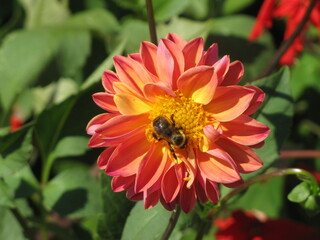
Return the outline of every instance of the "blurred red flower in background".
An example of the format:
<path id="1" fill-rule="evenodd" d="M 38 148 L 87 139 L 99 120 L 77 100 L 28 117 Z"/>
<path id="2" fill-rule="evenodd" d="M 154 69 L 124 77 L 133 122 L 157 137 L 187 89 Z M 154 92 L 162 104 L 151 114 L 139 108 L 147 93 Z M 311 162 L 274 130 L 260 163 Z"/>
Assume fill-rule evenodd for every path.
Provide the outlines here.
<path id="1" fill-rule="evenodd" d="M 298 223 L 289 220 L 283 219 L 268 219 L 263 213 L 259 212 L 249 211 L 244 211 L 238 210 L 233 212 L 231 216 L 226 219 L 222 219 L 220 218 L 215 221 L 215 225 L 217 226 L 218 230 L 216 233 L 216 240 L 319 240 L 320 238 L 319 232 L 314 228 Z"/>
<path id="2" fill-rule="evenodd" d="M 254 40 L 258 38 L 262 33 L 265 27 L 270 29 L 272 26 L 272 18 L 281 18 L 286 19 L 286 28 L 284 36 L 284 40 L 288 39 L 292 34 L 298 25 L 301 21 L 310 3 L 310 0 L 265 0 L 261 8 L 259 13 L 255 24 L 249 36 L 249 40 Z M 280 59 L 280 64 L 285 65 L 292 65 L 294 58 L 304 49 L 303 43 L 303 39 L 310 24 L 314 25 L 318 29 L 320 37 L 320 1 L 317 2 L 311 13 L 310 17 L 308 21 L 301 32 L 290 47 Z"/>

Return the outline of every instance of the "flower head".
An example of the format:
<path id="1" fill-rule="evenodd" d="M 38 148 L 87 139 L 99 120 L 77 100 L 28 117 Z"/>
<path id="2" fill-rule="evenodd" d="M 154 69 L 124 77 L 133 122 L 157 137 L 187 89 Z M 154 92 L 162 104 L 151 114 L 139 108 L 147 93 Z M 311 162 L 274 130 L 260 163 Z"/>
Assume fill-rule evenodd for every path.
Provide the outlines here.
<path id="1" fill-rule="evenodd" d="M 132 200 L 144 200 L 144 208 L 149 208 L 160 202 L 170 211 L 178 203 L 185 212 L 191 211 L 197 198 L 202 202 L 211 201 L 215 203 L 219 200 L 218 182 L 231 187 L 243 182 L 239 173 L 248 173 L 259 169 L 262 165 L 261 158 L 250 148 L 260 146 L 269 133 L 268 127 L 249 116 L 257 110 L 264 98 L 264 93 L 259 88 L 252 86 L 237 86 L 244 72 L 242 63 L 238 61 L 230 62 L 229 55 L 218 59 L 218 44 L 211 45 L 207 51 L 203 50 L 203 38 L 197 38 L 187 42 L 176 34 L 169 34 L 166 39 L 161 39 L 158 46 L 148 42 L 142 42 L 140 52 L 127 57 L 119 56 L 114 57 L 115 73 L 109 70 L 104 72 L 102 79 L 105 92 L 93 94 L 93 98 L 97 105 L 109 112 L 94 117 L 88 124 L 87 131 L 92 137 L 89 143 L 89 147 L 109 147 L 98 157 L 98 166 L 105 170 L 106 174 L 113 176 L 112 187 L 115 192 L 127 190 L 127 197 Z"/>
<path id="2" fill-rule="evenodd" d="M 298 25 L 302 20 L 307 9 L 310 4 L 310 0 L 265 0 L 258 15 L 256 22 L 249 36 L 249 40 L 254 40 L 258 38 L 262 33 L 265 27 L 270 28 L 272 27 L 272 18 L 282 18 L 286 19 L 286 28 L 284 38 L 284 40 L 288 39 L 293 33 Z M 303 49 L 303 37 L 306 33 L 307 28 L 312 24 L 317 28 L 320 36 L 320 1 L 317 2 L 311 13 L 309 20 L 305 26 L 303 30 L 294 41 L 293 43 L 285 53 L 280 60 L 280 63 L 284 65 L 286 64 L 291 65 L 294 59 Z"/>

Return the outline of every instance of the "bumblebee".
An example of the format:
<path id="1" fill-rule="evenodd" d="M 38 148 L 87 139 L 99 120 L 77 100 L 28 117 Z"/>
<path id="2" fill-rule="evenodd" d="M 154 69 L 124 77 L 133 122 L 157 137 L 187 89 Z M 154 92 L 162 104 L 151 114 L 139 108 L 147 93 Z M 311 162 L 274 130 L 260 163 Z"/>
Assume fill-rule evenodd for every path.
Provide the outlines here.
<path id="1" fill-rule="evenodd" d="M 182 130 L 183 130 L 182 127 L 176 127 L 173 113 L 170 118 L 170 120 L 167 118 L 163 116 L 159 116 L 153 120 L 153 127 L 155 132 L 153 133 L 153 137 L 157 140 L 159 141 L 164 140 L 168 143 L 169 147 L 170 150 L 174 158 L 177 160 L 177 157 L 175 153 L 174 147 L 177 147 L 181 149 L 185 148 L 187 143 L 187 139 L 185 135 Z"/>

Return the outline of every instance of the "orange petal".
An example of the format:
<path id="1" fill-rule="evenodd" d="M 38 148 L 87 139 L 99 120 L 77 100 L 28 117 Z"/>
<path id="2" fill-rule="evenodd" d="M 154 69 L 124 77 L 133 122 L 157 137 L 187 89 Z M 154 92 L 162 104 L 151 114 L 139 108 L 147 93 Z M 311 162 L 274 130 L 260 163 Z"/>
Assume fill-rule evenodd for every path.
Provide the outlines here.
<path id="1" fill-rule="evenodd" d="M 110 138 L 123 135 L 133 130 L 149 123 L 148 116 L 150 115 L 146 114 L 141 114 L 137 115 L 119 115 L 114 117 L 98 128 L 96 130 L 97 133 L 102 133 L 104 138 Z"/>
<path id="2" fill-rule="evenodd" d="M 249 106 L 244 113 L 244 114 L 249 115 L 251 115 L 257 111 L 257 110 L 260 106 L 264 100 L 265 96 L 265 93 L 259 88 L 255 86 L 247 85 L 249 86 L 245 86 L 245 87 L 255 91 L 255 93 L 251 101 Z"/>
<path id="3" fill-rule="evenodd" d="M 166 86 L 163 82 L 157 82 L 159 83 L 154 83 L 146 84 L 144 88 L 144 95 L 146 99 L 152 102 L 156 102 L 158 96 L 170 95 L 175 97 L 176 95 L 170 86 Z"/>
<path id="4" fill-rule="evenodd" d="M 193 208 L 196 202 L 196 193 L 194 185 L 192 185 L 189 189 L 186 185 L 186 183 L 185 183 L 181 190 L 180 195 L 180 204 L 181 208 L 185 213 L 189 213 Z"/>
<path id="5" fill-rule="evenodd" d="M 185 71 L 192 67 L 193 67 L 197 66 L 202 56 L 203 52 L 203 47 L 204 43 L 203 42 L 203 38 L 196 38 L 187 43 L 187 45 L 183 48 L 183 52 L 185 63 Z"/>
<path id="6" fill-rule="evenodd" d="M 113 88 L 113 84 L 114 82 L 118 82 L 120 81 L 117 76 L 113 71 L 107 70 L 103 72 L 102 79 L 102 84 L 106 92 L 111 93 L 115 93 Z"/>
<path id="7" fill-rule="evenodd" d="M 135 115 L 145 113 L 151 110 L 153 108 L 152 107 L 149 102 L 145 101 L 138 97 L 133 95 L 127 94 L 116 94 L 114 97 L 114 101 L 120 113 L 126 115 Z"/>
<path id="8" fill-rule="evenodd" d="M 114 112 L 112 113 L 118 112 L 117 106 L 115 104 L 114 99 L 114 95 L 113 93 L 111 94 L 102 92 L 100 93 L 96 93 L 92 96 L 95 103 L 100 107 L 105 110 L 109 112 Z"/>
<path id="9" fill-rule="evenodd" d="M 240 115 L 239 117 L 229 122 L 221 122 L 221 124 L 223 131 L 223 135 L 235 142 L 240 143 L 238 144 L 248 145 L 248 146 L 257 144 L 264 140 L 268 135 L 270 131 L 268 127 L 264 124 L 257 121 L 245 115 Z"/>
<path id="10" fill-rule="evenodd" d="M 190 69 L 183 73 L 177 82 L 178 88 L 183 94 L 186 97 L 192 98 L 195 102 L 202 104 L 208 104 L 212 99 L 214 95 L 217 84 L 217 79 L 213 67 L 205 66 L 199 66 Z"/>
<path id="11" fill-rule="evenodd" d="M 146 139 L 144 134 L 137 134 L 129 139 L 127 139 L 116 148 L 110 158 L 105 170 L 108 175 L 115 176 L 121 176 L 125 177 L 133 175 L 137 173 L 139 165 L 146 154 L 149 150 L 150 144 Z"/>
<path id="12" fill-rule="evenodd" d="M 240 172 L 243 173 L 249 173 L 257 170 L 261 168 L 263 164 L 262 161 L 258 155 L 253 150 L 246 146 L 241 145 L 233 142 L 227 139 L 222 138 L 217 141 L 217 144 L 223 148 L 234 160 L 235 164 L 237 165 Z"/>
<path id="13" fill-rule="evenodd" d="M 130 58 L 125 57 L 121 56 L 115 56 L 114 59 L 114 63 L 116 70 L 118 76 L 120 80 L 136 91 L 138 93 L 142 94 L 142 91 L 144 84 L 152 82 L 152 78 L 151 77 L 144 67 L 138 62 Z"/>
<path id="14" fill-rule="evenodd" d="M 239 83 L 244 73 L 244 69 L 243 64 L 239 61 L 233 61 L 229 66 L 228 72 L 226 74 L 221 85 L 222 86 L 235 85 Z"/>
<path id="15" fill-rule="evenodd" d="M 197 159 L 200 170 L 203 175 L 210 180 L 214 182 L 221 183 L 229 183 L 237 181 L 241 178 L 240 177 L 239 173 L 235 170 L 235 166 L 232 166 L 229 162 L 219 158 L 213 156 L 207 153 L 203 153 L 200 151 L 198 151 Z"/>
<path id="16" fill-rule="evenodd" d="M 216 140 L 220 138 L 221 134 L 220 132 L 215 129 L 213 125 L 208 125 L 203 128 L 205 137 L 204 146 L 199 148 L 202 150 L 200 151 L 205 152 L 209 150 L 210 145 L 214 144 Z"/>
<path id="17" fill-rule="evenodd" d="M 173 33 L 169 33 L 166 37 L 166 39 L 168 39 L 176 44 L 179 48 L 181 51 L 184 48 L 187 43 L 188 42 L 183 39 L 178 35 Z"/>
<path id="18" fill-rule="evenodd" d="M 255 92 L 253 90 L 240 86 L 228 86 L 226 87 L 217 87 L 215 94 L 212 100 L 208 105 L 204 106 L 205 110 L 211 113 L 214 118 L 219 121 L 228 121 L 232 120 L 236 118 L 240 115 L 248 108 L 253 97 Z"/>
<path id="19" fill-rule="evenodd" d="M 140 164 L 139 167 L 136 177 L 135 186 L 135 191 L 138 192 L 144 191 L 151 187 L 156 181 L 161 181 L 160 177 L 163 173 L 166 165 L 167 165 L 167 155 L 162 153 L 162 147 L 161 147 L 157 144 L 153 143 L 152 145 L 151 143 L 150 149 L 146 155 L 145 155 Z"/>

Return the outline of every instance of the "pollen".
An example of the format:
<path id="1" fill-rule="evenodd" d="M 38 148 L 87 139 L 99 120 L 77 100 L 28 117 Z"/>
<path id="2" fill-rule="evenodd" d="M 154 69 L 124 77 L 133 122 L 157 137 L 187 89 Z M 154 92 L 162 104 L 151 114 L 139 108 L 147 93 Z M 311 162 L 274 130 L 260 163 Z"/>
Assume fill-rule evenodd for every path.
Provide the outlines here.
<path id="1" fill-rule="evenodd" d="M 163 96 L 159 96 L 157 101 L 152 110 L 149 117 L 152 123 L 154 119 L 160 116 L 166 117 L 168 119 L 173 119 L 176 127 L 181 129 L 181 130 L 188 140 L 187 146 L 197 148 L 202 140 L 204 135 L 203 130 L 204 126 L 208 125 L 209 121 L 208 114 L 204 110 L 202 104 L 196 103 L 190 98 L 184 97 L 182 93 L 176 92 L 176 97 L 171 96 L 167 95 Z M 152 125 L 148 126 L 146 134 L 149 140 L 152 140 Z"/>

